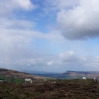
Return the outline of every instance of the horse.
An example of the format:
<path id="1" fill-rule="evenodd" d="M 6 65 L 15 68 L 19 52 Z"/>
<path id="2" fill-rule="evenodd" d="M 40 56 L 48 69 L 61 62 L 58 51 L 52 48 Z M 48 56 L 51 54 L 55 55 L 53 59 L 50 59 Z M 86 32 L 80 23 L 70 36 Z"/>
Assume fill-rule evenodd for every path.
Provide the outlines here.
<path id="1" fill-rule="evenodd" d="M 83 80 L 86 80 L 86 77 L 82 77 Z"/>
<path id="2" fill-rule="evenodd" d="M 94 82 L 97 83 L 98 83 L 99 86 L 99 78 L 94 78 Z"/>
<path id="3" fill-rule="evenodd" d="M 32 79 L 28 78 L 26 78 L 25 81 L 25 83 L 32 83 Z"/>

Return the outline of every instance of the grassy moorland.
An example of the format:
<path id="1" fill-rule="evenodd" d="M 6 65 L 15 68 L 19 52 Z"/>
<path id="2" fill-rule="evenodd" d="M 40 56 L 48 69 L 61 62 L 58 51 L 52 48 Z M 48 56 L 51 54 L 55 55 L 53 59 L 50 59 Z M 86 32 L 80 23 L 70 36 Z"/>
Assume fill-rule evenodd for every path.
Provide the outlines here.
<path id="1" fill-rule="evenodd" d="M 35 82 L 31 84 L 21 84 L 9 83 L 11 82 L 7 83 L 0 83 L 0 99 L 99 99 L 99 85 L 92 80 L 90 79 L 88 80 L 61 80 L 57 80 L 56 83 L 52 81 L 51 82 L 45 81 L 47 82 Z"/>

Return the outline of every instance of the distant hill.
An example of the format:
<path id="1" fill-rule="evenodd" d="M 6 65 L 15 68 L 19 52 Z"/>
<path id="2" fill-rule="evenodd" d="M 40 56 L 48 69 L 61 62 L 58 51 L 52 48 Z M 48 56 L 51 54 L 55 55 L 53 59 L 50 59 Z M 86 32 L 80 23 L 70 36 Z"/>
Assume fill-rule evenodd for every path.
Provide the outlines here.
<path id="1" fill-rule="evenodd" d="M 16 78 L 22 79 L 26 78 L 30 78 L 35 80 L 44 79 L 45 77 L 38 76 L 31 74 L 23 72 L 16 71 L 14 70 L 4 69 L 0 68 L 0 75 L 2 75 L 9 78 L 13 77 Z"/>
<path id="2" fill-rule="evenodd" d="M 22 79 L 27 78 L 31 78 L 33 80 L 40 80 L 48 78 L 52 78 L 63 79 L 80 79 L 84 76 L 86 76 L 88 78 L 92 78 L 96 77 L 99 78 L 99 71 L 67 71 L 63 73 L 56 73 L 42 72 L 36 72 L 32 73 L 31 71 L 29 72 L 28 70 L 28 73 L 24 72 L 15 71 L 15 70 L 4 69 L 0 68 L 0 75 L 3 75 L 9 78 L 13 78 L 11 77 Z"/>
<path id="3" fill-rule="evenodd" d="M 34 73 L 35 75 L 42 76 L 55 78 L 60 79 L 80 79 L 84 76 L 86 76 L 88 78 L 92 78 L 96 77 L 99 78 L 99 71 L 67 71 L 63 73 Z"/>
<path id="4" fill-rule="evenodd" d="M 66 71 L 66 72 L 61 74 L 61 76 L 67 77 L 70 78 L 80 78 L 84 76 L 88 78 L 92 78 L 96 77 L 99 78 L 99 71 Z"/>

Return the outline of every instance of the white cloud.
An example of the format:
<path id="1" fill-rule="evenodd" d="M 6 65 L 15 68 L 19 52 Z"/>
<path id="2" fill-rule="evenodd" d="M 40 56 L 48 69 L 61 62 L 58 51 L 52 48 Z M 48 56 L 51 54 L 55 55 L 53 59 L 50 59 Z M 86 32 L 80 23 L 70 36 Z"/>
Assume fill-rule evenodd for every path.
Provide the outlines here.
<path id="1" fill-rule="evenodd" d="M 57 21 L 59 25 L 62 28 L 60 28 L 64 37 L 68 39 L 73 39 L 71 40 L 78 39 L 84 39 L 96 37 L 99 37 L 99 29 L 98 27 L 99 23 L 98 19 L 99 21 L 99 1 L 97 0 L 80 0 L 80 4 L 78 6 L 74 6 L 73 9 L 60 9 L 60 10 L 57 15 Z"/>
<path id="2" fill-rule="evenodd" d="M 70 63 L 75 62 L 79 62 L 77 63 L 82 62 L 88 61 L 87 60 L 87 58 L 86 57 L 82 57 L 75 55 L 73 51 L 68 51 L 66 52 L 60 53 L 60 59 L 64 62 L 72 62 Z"/>
<path id="3" fill-rule="evenodd" d="M 10 15 L 13 11 L 18 10 L 27 10 L 25 11 L 29 10 L 34 9 L 36 8 L 36 4 L 35 6 L 30 0 L 0 0 L 0 15 L 2 16 L 3 15 L 4 16 L 8 14 Z"/>
<path id="4" fill-rule="evenodd" d="M 0 18 L 0 29 L 19 29 L 17 30 L 21 29 L 20 30 L 26 29 L 24 30 L 31 29 L 32 27 L 32 30 L 35 26 L 35 24 L 36 23 L 25 20 L 11 19 L 4 18 Z"/>
<path id="5" fill-rule="evenodd" d="M 30 0 L 11 0 L 15 5 L 16 3 L 16 6 L 23 8 L 21 9 L 29 10 L 35 8 L 36 6 L 32 4 Z"/>
<path id="6" fill-rule="evenodd" d="M 74 52 L 72 51 L 68 51 L 60 54 L 60 58 L 61 58 L 63 62 L 70 62 L 77 61 L 78 60 L 74 54 Z"/>
<path id="7" fill-rule="evenodd" d="M 51 65 L 53 65 L 53 61 L 50 61 L 46 64 L 50 66 Z"/>
<path id="8" fill-rule="evenodd" d="M 92 61 L 96 62 L 99 62 L 99 56 L 95 56 L 94 60 Z"/>
<path id="9" fill-rule="evenodd" d="M 49 31 L 46 35 L 45 33 L 44 38 L 48 39 L 49 41 L 56 42 L 65 42 L 65 39 L 64 38 L 58 30 L 53 30 Z"/>

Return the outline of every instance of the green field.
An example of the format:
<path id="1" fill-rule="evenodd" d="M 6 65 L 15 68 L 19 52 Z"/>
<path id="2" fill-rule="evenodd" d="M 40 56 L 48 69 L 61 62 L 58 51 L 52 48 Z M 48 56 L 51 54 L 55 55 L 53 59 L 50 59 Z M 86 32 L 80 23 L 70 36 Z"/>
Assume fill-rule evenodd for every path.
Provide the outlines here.
<path id="1" fill-rule="evenodd" d="M 12 77 L 13 76 L 9 77 L 9 78 L 3 75 L 0 75 L 0 77 L 2 80 L 3 78 L 5 82 L 10 82 L 14 83 L 19 84 L 23 82 L 23 80 L 18 78 Z"/>

